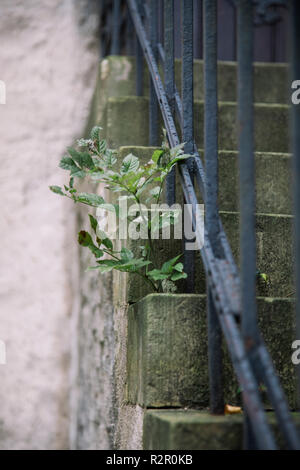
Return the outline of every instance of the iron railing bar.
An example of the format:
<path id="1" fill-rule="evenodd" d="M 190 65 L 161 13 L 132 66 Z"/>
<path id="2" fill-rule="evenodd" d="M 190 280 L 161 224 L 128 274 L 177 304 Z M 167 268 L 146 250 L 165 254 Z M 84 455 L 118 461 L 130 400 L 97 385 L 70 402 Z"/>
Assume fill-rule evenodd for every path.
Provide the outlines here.
<path id="1" fill-rule="evenodd" d="M 222 252 L 219 240 L 219 227 L 218 200 L 218 94 L 217 71 L 217 0 L 203 0 L 204 39 L 204 62 L 203 66 L 204 72 L 204 147 L 206 180 L 205 189 L 206 211 L 206 223 L 209 235 L 216 257 L 222 258 Z"/>
<path id="2" fill-rule="evenodd" d="M 126 54 L 130 56 L 130 55 L 134 55 L 134 31 L 132 22 L 131 17 L 129 13 L 128 9 L 126 9 Z"/>
<path id="3" fill-rule="evenodd" d="M 240 233 L 240 263 L 241 269 L 242 323 L 241 328 L 246 347 L 249 352 L 258 343 L 258 331 L 256 297 L 256 249 L 255 226 L 255 192 L 254 127 L 253 60 L 254 37 L 253 14 L 253 4 L 248 0 L 239 0 L 237 16 L 238 46 L 238 131 L 239 171 Z M 250 419 L 247 415 L 244 420 L 244 447 L 249 450 L 257 447 L 259 443 L 254 441 L 255 431 Z"/>
<path id="4" fill-rule="evenodd" d="M 157 98 L 151 74 L 149 74 L 150 85 L 149 118 L 149 146 L 158 146 L 158 121 L 159 111 L 158 107 Z M 150 0 L 149 32 L 150 38 L 150 42 L 154 59 L 157 63 L 158 59 L 158 52 L 157 48 L 158 40 L 158 0 Z"/>
<path id="5" fill-rule="evenodd" d="M 142 49 L 139 41 L 137 35 L 136 36 L 136 92 L 137 96 L 142 96 L 143 94 L 143 85 L 144 65 L 144 57 Z M 141 0 L 137 0 L 137 7 L 142 17 L 142 8 L 143 10 L 142 3 L 143 3 Z"/>
<path id="6" fill-rule="evenodd" d="M 220 229 L 218 207 L 218 95 L 217 72 L 217 0 L 203 0 L 204 47 L 204 148 L 206 177 L 205 192 L 205 218 L 207 230 L 207 236 L 211 243 L 214 254 L 217 258 L 223 258 L 222 246 L 219 240 L 219 231 Z M 224 414 L 223 370 L 222 334 L 218 316 L 216 313 L 209 283 L 207 283 L 207 317 L 208 351 L 209 376 L 210 392 L 210 412 L 213 414 Z"/>
<path id="7" fill-rule="evenodd" d="M 182 118 L 183 131 L 182 135 L 185 146 L 184 148 L 186 153 L 193 153 L 194 145 L 193 146 L 194 138 L 193 113 L 194 104 L 193 87 L 193 0 L 184 0 L 181 2 L 182 8 L 182 111 L 183 109 Z M 193 172 L 193 159 L 191 159 L 186 161 L 192 175 Z"/>
<path id="8" fill-rule="evenodd" d="M 246 398 L 245 405 L 249 413 L 251 420 L 256 423 L 255 432 L 257 436 L 261 433 L 260 427 L 262 422 L 263 429 L 262 434 L 268 436 L 269 428 L 266 421 L 261 418 L 257 421 L 253 414 L 259 412 L 264 414 L 261 404 L 257 388 L 248 388 L 245 379 L 247 374 L 243 377 L 245 369 L 249 368 L 250 372 L 250 382 L 253 378 L 252 366 L 245 356 L 242 364 L 238 363 L 242 356 L 236 356 L 236 352 L 246 351 L 245 350 L 235 319 L 234 311 L 231 307 L 231 300 L 230 296 L 226 296 L 224 289 L 223 268 L 220 272 L 212 251 L 207 243 L 204 248 L 200 251 L 209 280 L 213 287 L 212 291 L 216 307 L 224 334 L 229 348 L 237 375 L 240 383 L 244 385 L 244 390 L 249 392 Z M 157 65 L 154 60 L 150 46 L 146 36 L 145 31 L 137 10 L 135 0 L 127 0 L 138 37 L 142 46 L 150 72 L 153 76 L 157 95 L 167 132 L 170 144 L 173 147 L 179 144 L 179 140 L 171 113 L 167 101 L 159 74 Z M 182 184 L 186 199 L 189 203 L 196 204 L 197 199 L 189 173 L 188 169 L 185 164 L 181 164 L 179 168 Z M 274 448 L 272 439 L 269 435 L 269 440 L 270 448 Z M 236 283 L 236 280 L 229 283 Z M 232 326 L 228 329 L 228 324 Z"/>
<path id="9" fill-rule="evenodd" d="M 243 313 L 242 328 L 245 340 L 252 343 L 257 337 L 258 330 L 257 325 L 256 290 L 256 250 L 255 227 L 255 174 L 254 145 L 253 74 L 253 4 L 248 0 L 239 0 L 238 7 L 238 109 L 239 154 L 240 232 L 241 283 L 242 295 L 242 309 Z"/>
<path id="10" fill-rule="evenodd" d="M 174 59 L 175 61 L 174 50 L 174 4 L 173 0 L 164 0 L 164 43 L 166 51 L 166 60 L 164 60 L 164 75 L 165 89 L 171 112 L 174 117 L 175 105 L 175 66 Z M 166 183 L 167 202 L 169 206 L 173 205 L 176 201 L 176 177 L 175 166 L 167 176 Z M 158 53 L 160 58 L 161 52 L 161 43 L 158 44 Z"/>
<path id="11" fill-rule="evenodd" d="M 193 0 L 182 0 L 181 5 L 182 29 L 182 68 L 181 72 L 182 106 L 182 140 L 184 143 L 184 150 L 186 154 L 192 154 L 194 147 L 194 126 L 193 122 L 194 116 L 193 76 Z M 194 250 L 188 250 L 184 249 L 184 269 L 187 274 L 186 285 L 186 293 L 192 293 L 195 289 L 195 254 Z M 185 161 L 191 176 L 192 184 L 194 179 L 194 159 L 191 158 Z M 191 217 L 195 217 L 194 210 Z"/>

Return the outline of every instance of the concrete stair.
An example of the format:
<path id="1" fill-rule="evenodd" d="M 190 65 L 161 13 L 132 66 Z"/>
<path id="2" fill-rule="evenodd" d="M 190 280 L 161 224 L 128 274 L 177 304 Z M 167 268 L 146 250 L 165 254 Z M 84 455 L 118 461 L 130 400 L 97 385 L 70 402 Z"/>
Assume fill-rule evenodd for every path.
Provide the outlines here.
<path id="1" fill-rule="evenodd" d="M 126 400 L 128 404 L 141 406 L 145 410 L 143 443 L 145 449 L 167 450 L 172 449 L 240 449 L 242 445 L 242 416 L 212 417 L 207 411 L 209 393 L 207 357 L 205 276 L 199 253 L 197 253 L 196 295 L 181 294 L 183 287 L 179 285 L 178 294 L 152 294 L 139 278 L 129 277 L 124 273 L 114 273 L 114 301 L 118 318 L 128 312 L 128 323 Z M 254 68 L 255 82 L 255 133 L 257 192 L 257 205 L 256 224 L 258 268 L 269 276 L 268 284 L 258 284 L 257 290 L 260 327 L 287 396 L 291 410 L 296 410 L 296 394 L 295 369 L 291 361 L 291 345 L 295 338 L 292 260 L 292 225 L 290 187 L 290 164 L 288 128 L 289 110 L 287 103 L 287 67 L 283 64 L 256 64 Z M 133 60 L 126 57 L 110 57 L 102 62 L 91 122 L 99 122 L 104 128 L 108 142 L 113 147 L 120 147 L 121 157 L 132 152 L 147 162 L 155 149 L 148 147 L 148 97 L 135 97 L 135 65 Z M 236 120 L 236 63 L 219 62 L 219 107 L 220 215 L 237 263 L 239 259 L 238 246 L 238 204 Z M 195 136 L 200 155 L 203 155 L 203 65 L 201 61 L 195 61 Z M 241 394 L 224 343 L 225 402 L 235 405 L 241 405 Z M 156 246 L 156 255 L 161 262 L 182 252 L 181 241 L 158 240 Z M 178 88 L 181 63 L 177 61 L 176 68 Z M 137 242 L 128 241 L 129 248 L 137 250 Z M 266 409 L 272 409 L 267 399 L 263 396 Z M 144 94 L 148 92 L 148 80 L 145 80 Z M 177 200 L 181 200 L 179 185 Z M 270 412 L 270 422 L 275 420 Z M 300 422 L 298 414 L 295 419 Z"/>

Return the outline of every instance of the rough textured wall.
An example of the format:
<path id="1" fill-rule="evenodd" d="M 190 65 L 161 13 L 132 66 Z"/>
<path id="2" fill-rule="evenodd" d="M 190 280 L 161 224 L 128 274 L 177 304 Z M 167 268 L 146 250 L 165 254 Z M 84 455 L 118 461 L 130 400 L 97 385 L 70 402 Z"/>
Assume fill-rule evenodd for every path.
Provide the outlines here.
<path id="1" fill-rule="evenodd" d="M 0 0 L 0 79 L 7 83 L 7 105 L 0 105 L 1 123 L 0 129 L 1 155 L 0 179 L 1 195 L 0 223 L 1 229 L 0 260 L 0 339 L 7 343 L 7 365 L 0 365 L 0 449 L 51 449 L 68 448 L 70 339 L 77 337 L 71 331 L 71 312 L 77 297 L 76 286 L 77 271 L 74 210 L 72 204 L 50 193 L 48 185 L 62 183 L 63 172 L 58 171 L 57 164 L 66 147 L 82 134 L 95 81 L 97 61 L 97 0 Z"/>
<path id="2" fill-rule="evenodd" d="M 127 313 L 126 280 L 122 278 L 111 274 L 102 275 L 95 272 L 85 272 L 87 266 L 95 264 L 87 249 L 80 249 L 80 273 L 78 289 L 80 301 L 77 310 L 78 349 L 77 368 L 73 369 L 74 382 L 72 404 L 72 447 L 80 449 L 139 449 L 142 445 L 143 410 L 138 406 L 127 405 L 126 383 L 127 329 Z M 105 137 L 107 100 L 112 96 L 123 96 L 134 92 L 134 85 L 132 61 L 124 57 L 111 57 L 102 61 L 99 70 L 99 76 L 89 119 L 87 133 L 96 122 L 102 126 Z M 89 209 L 83 205 L 79 210 L 79 226 L 86 227 Z M 111 124 L 117 132 L 123 124 L 116 121 Z M 99 187 L 99 193 L 108 201 L 110 196 Z M 82 190 L 96 190 L 86 185 Z"/>
<path id="3" fill-rule="evenodd" d="M 79 248 L 80 272 L 78 287 L 79 299 L 77 310 L 77 321 L 75 316 L 76 312 L 72 313 L 77 334 L 77 340 L 73 348 L 73 373 L 71 435 L 71 448 L 76 449 L 113 449 L 114 432 L 115 426 L 113 380 L 114 354 L 114 334 L 112 292 L 112 274 L 100 275 L 95 272 L 86 272 L 87 267 L 95 264 L 95 259 L 86 248 Z M 78 206 L 78 225 L 82 228 L 89 230 L 88 215 L 93 210 L 85 206 Z M 86 185 L 82 189 L 86 191 L 96 190 Z"/>

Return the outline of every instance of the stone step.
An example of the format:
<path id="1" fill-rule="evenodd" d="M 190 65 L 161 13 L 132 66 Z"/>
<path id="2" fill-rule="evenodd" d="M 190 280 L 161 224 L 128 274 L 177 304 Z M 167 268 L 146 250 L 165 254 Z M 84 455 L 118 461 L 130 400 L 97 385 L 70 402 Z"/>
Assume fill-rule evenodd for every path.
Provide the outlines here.
<path id="1" fill-rule="evenodd" d="M 127 401 L 131 404 L 138 404 L 145 408 L 187 407 L 206 408 L 209 404 L 209 393 L 206 318 L 206 296 L 187 294 L 151 294 L 129 307 L 128 314 L 127 375 Z M 259 297 L 258 302 L 259 322 L 262 333 L 277 370 L 291 409 L 297 409 L 295 366 L 291 363 L 292 343 L 295 339 L 294 303 L 289 299 Z M 235 377 L 227 350 L 224 343 L 224 388 L 226 404 L 241 405 L 241 394 Z M 270 405 L 263 393 L 262 399 L 268 409 Z"/>
<path id="2" fill-rule="evenodd" d="M 243 450 L 243 415 L 212 416 L 208 413 L 194 410 L 150 410 L 145 413 L 143 432 L 143 448 L 146 450 Z M 268 413 L 267 416 L 273 430 L 275 438 L 280 449 L 285 449 L 284 441 L 278 430 L 275 417 L 273 413 Z M 300 413 L 293 413 L 293 419 L 300 432 Z"/>
<path id="3" fill-rule="evenodd" d="M 292 252 L 292 217 L 288 216 L 264 214 L 257 214 L 256 219 L 257 253 L 257 267 L 260 272 L 267 274 L 267 282 L 259 281 L 257 285 L 257 294 L 270 297 L 290 297 L 294 295 Z M 139 300 L 150 292 L 149 287 L 141 277 L 136 275 L 116 272 L 114 276 L 114 295 L 115 299 L 121 298 L 123 302 L 132 303 Z M 170 240 L 160 238 L 154 242 L 155 249 L 152 261 L 155 267 L 161 267 L 164 262 L 183 252 L 182 239 L 175 240 L 171 238 Z M 232 250 L 235 260 L 239 261 L 239 214 L 235 212 L 220 212 L 220 216 Z M 196 293 L 206 293 L 205 275 L 200 252 L 195 251 L 195 279 Z M 141 246 L 145 245 L 145 240 L 135 240 L 127 239 L 123 243 L 139 257 L 141 252 Z M 185 291 L 184 280 L 177 283 L 179 293 Z"/>
<path id="4" fill-rule="evenodd" d="M 292 213 L 291 200 L 291 190 L 290 186 L 291 176 L 291 154 L 281 153 L 255 152 L 256 178 L 256 211 L 259 213 L 280 214 L 288 215 Z M 238 211 L 238 153 L 235 151 L 221 151 L 219 153 L 219 209 L 225 211 Z M 119 149 L 120 159 L 123 159 L 127 154 L 132 153 L 139 157 L 140 161 L 144 163 L 150 160 L 153 153 L 156 147 L 132 146 L 124 146 Z M 203 150 L 199 148 L 199 154 L 204 162 Z M 178 193 L 181 194 L 181 186 L 178 180 Z"/>
<path id="5" fill-rule="evenodd" d="M 144 97 L 126 96 L 120 97 L 112 97 L 108 98 L 106 121 L 106 136 L 110 146 L 116 148 L 126 145 L 134 146 L 135 145 L 147 146 L 149 141 L 149 118 L 148 113 L 149 103 L 149 99 Z M 255 151 L 266 152 L 286 153 L 289 149 L 288 123 L 289 117 L 289 106 L 282 104 L 260 104 L 255 104 Z M 237 105 L 233 102 L 219 102 L 219 148 L 222 150 L 237 150 L 237 130 L 236 121 Z M 195 101 L 194 123 L 195 129 L 195 139 L 199 148 L 203 148 L 203 118 L 204 114 L 202 101 Z M 159 127 L 160 131 L 159 140 L 161 140 L 163 124 L 160 117 Z"/>
<path id="6" fill-rule="evenodd" d="M 101 89 L 102 99 L 111 96 L 115 96 L 136 95 L 136 73 L 135 60 L 133 57 L 119 56 L 111 56 L 106 58 L 100 63 L 99 74 L 99 88 Z M 264 63 L 260 62 L 254 64 L 254 96 L 255 102 L 266 103 L 286 103 L 290 90 L 288 76 L 288 68 L 286 64 L 272 63 Z M 237 63 L 228 61 L 218 61 L 218 93 L 220 101 L 236 101 L 236 89 Z M 203 60 L 194 60 L 194 93 L 195 99 L 203 100 Z M 175 60 L 175 79 L 179 92 L 181 83 L 181 60 Z M 147 68 L 145 66 L 144 75 L 144 95 L 149 96 L 149 76 Z"/>

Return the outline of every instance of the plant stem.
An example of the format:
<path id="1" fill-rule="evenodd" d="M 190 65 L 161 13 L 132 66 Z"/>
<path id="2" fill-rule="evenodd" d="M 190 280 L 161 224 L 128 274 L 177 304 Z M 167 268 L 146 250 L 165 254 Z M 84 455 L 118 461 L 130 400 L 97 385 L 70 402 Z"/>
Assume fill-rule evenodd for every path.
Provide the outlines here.
<path id="1" fill-rule="evenodd" d="M 108 254 L 112 257 L 118 261 L 122 261 L 120 259 L 111 252 L 108 250 L 103 249 L 102 251 L 107 254 Z"/>
<path id="2" fill-rule="evenodd" d="M 155 292 L 159 292 L 159 287 L 157 287 L 153 281 L 148 277 L 139 271 L 133 271 L 147 281 L 155 291 Z"/>

